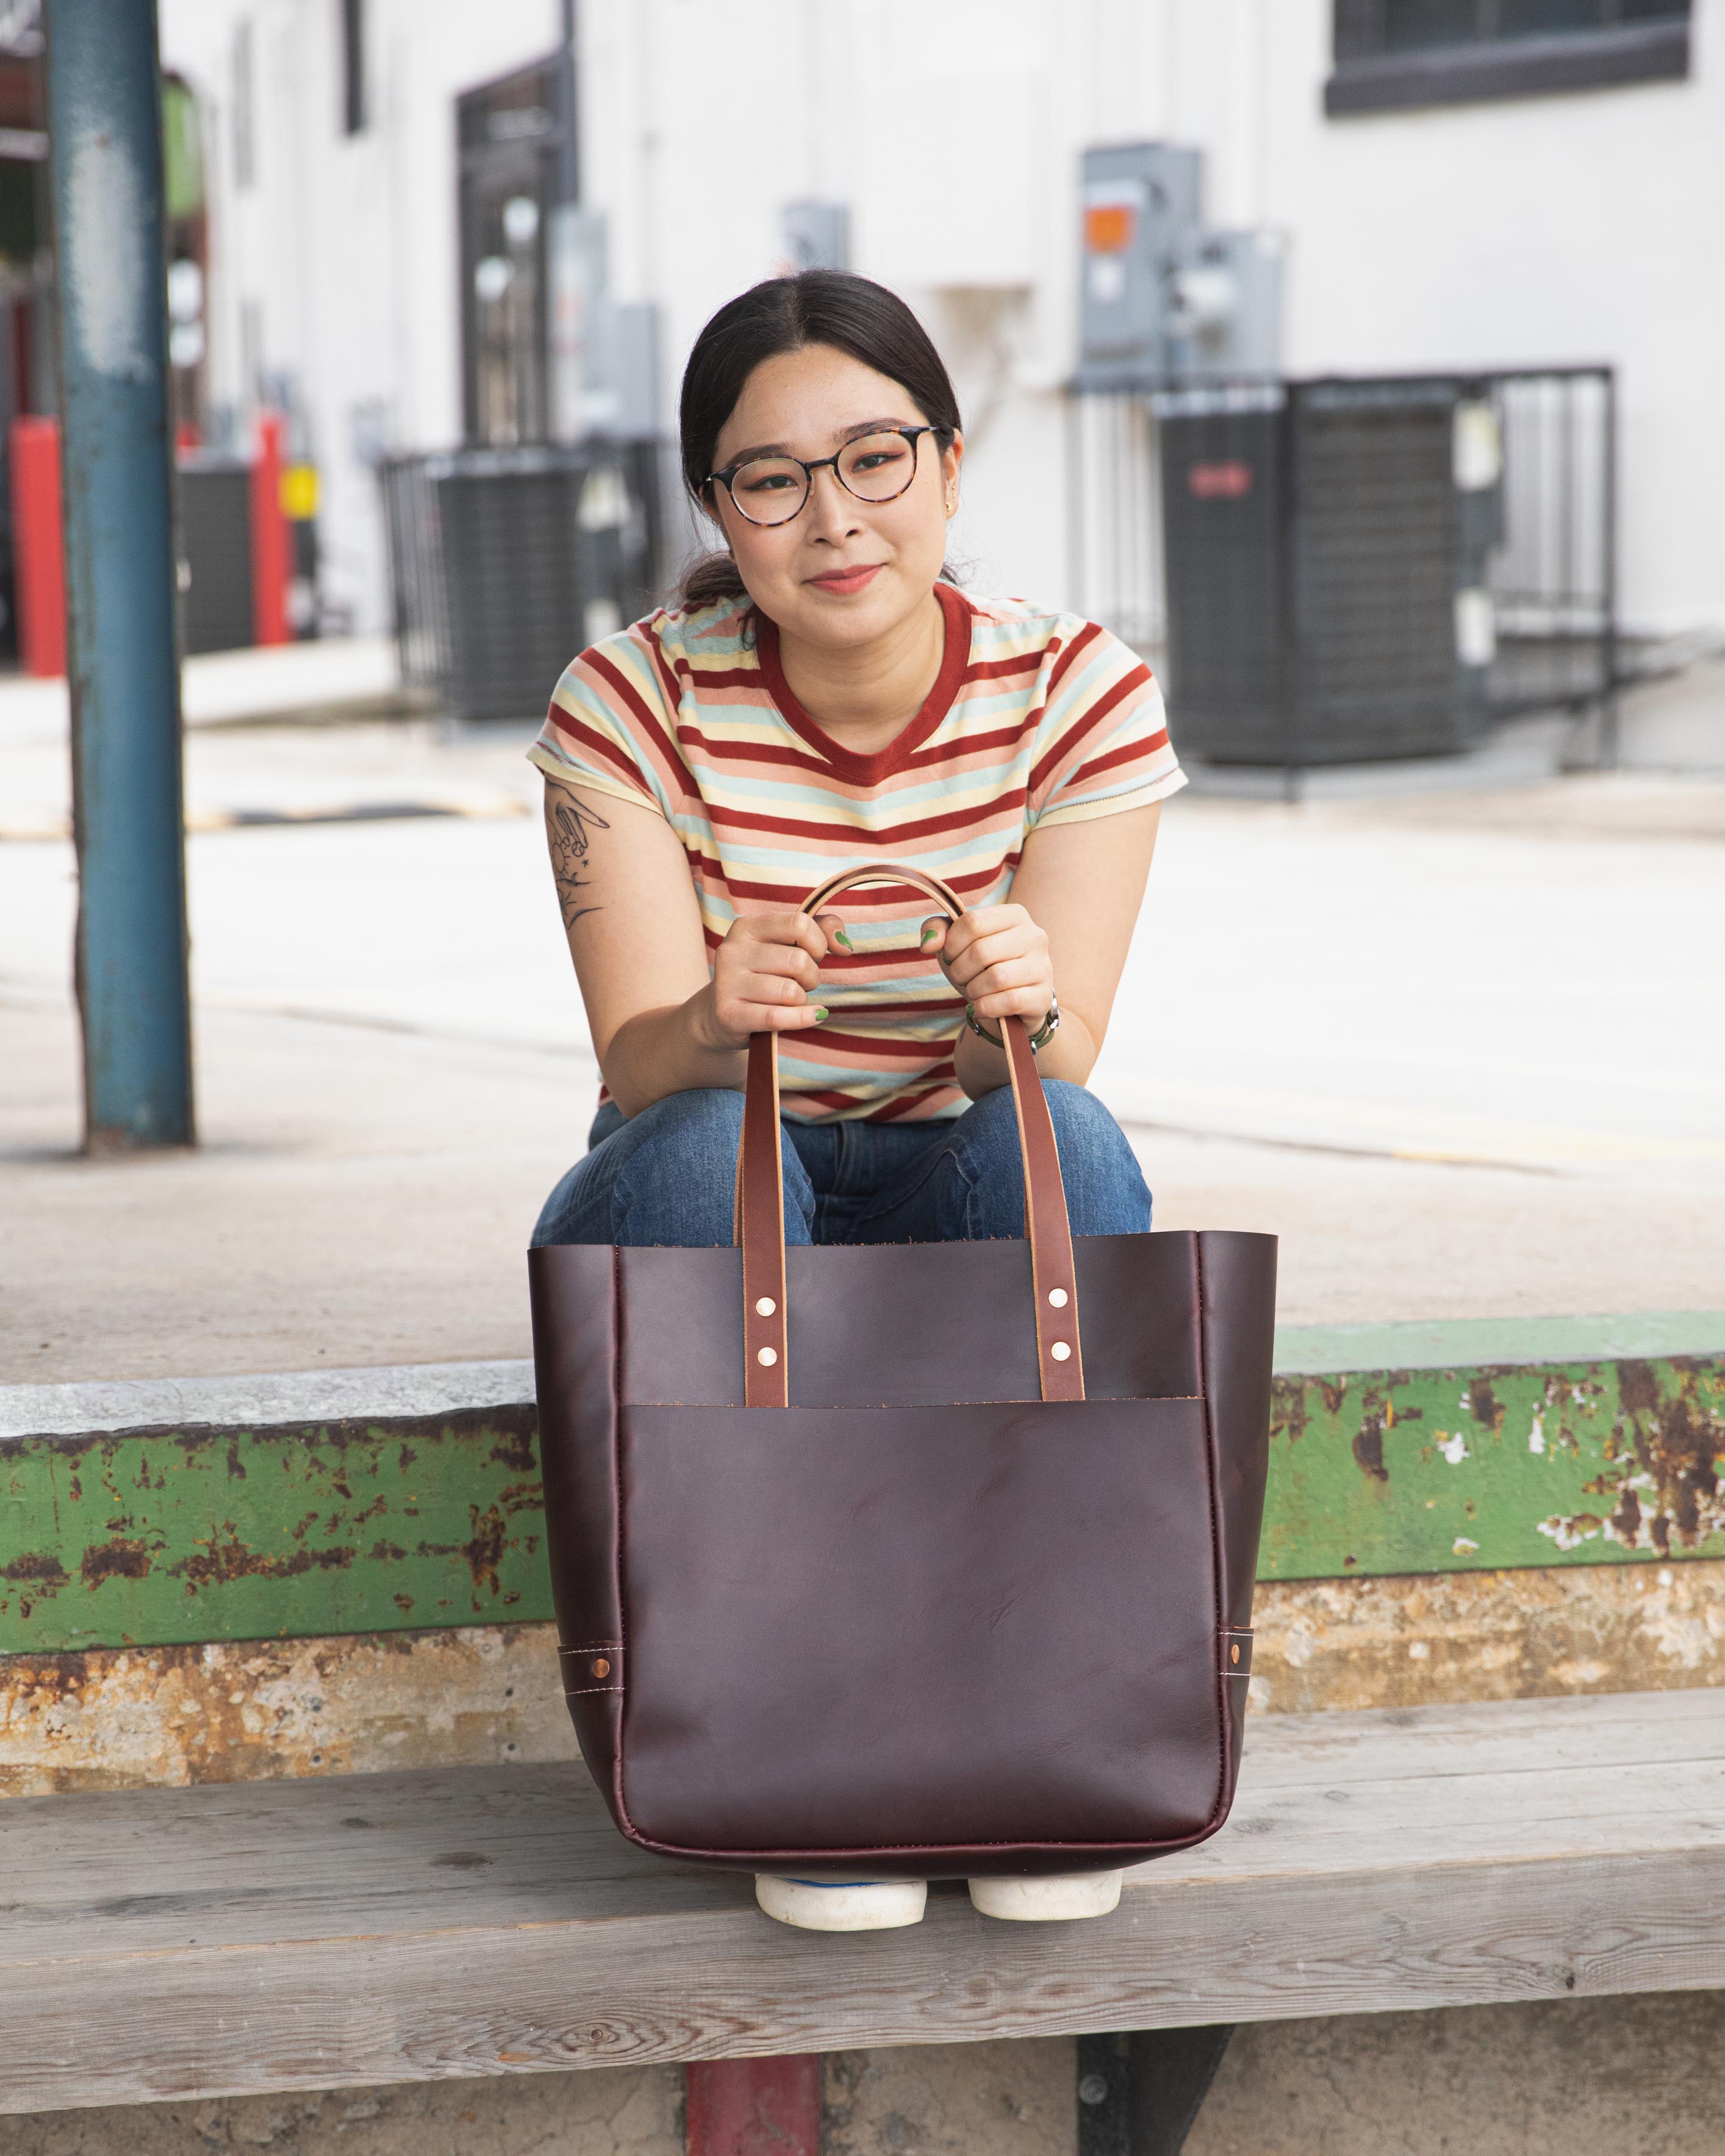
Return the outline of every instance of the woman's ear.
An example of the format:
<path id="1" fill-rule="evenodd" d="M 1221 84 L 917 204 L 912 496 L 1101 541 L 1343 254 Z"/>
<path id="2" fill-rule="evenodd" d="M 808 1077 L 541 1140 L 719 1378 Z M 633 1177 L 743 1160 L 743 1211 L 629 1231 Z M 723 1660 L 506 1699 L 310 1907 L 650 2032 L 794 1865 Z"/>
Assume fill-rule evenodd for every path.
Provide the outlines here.
<path id="1" fill-rule="evenodd" d="M 948 515 L 953 514 L 957 508 L 959 475 L 964 449 L 963 434 L 955 434 L 951 443 L 942 454 L 942 490 Z"/>

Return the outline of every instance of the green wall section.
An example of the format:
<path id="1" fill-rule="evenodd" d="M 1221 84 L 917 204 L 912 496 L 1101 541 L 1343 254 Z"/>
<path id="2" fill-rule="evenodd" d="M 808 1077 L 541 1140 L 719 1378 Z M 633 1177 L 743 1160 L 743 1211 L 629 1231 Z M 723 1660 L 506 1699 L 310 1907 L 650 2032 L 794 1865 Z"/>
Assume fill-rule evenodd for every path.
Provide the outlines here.
<path id="1" fill-rule="evenodd" d="M 526 1405 L 417 1418 L 246 1430 L 150 1430 L 0 1440 L 0 1654 L 354 1633 L 551 1617 L 533 1411 Z M 1725 1557 L 1725 1354 L 1285 1375 L 1276 1379 L 1261 1577 L 1284 1579 Z"/>

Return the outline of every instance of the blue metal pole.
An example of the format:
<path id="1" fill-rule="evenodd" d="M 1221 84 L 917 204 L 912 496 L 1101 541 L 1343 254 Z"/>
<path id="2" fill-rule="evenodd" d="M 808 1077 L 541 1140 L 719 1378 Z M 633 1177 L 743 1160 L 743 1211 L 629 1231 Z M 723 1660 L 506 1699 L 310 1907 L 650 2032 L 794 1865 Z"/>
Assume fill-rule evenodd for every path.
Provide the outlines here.
<path id="1" fill-rule="evenodd" d="M 75 819 L 80 873 L 77 973 L 84 1034 L 87 1149 L 105 1151 L 193 1142 L 193 1123 L 166 315 L 163 179 L 156 0 L 48 0 L 46 69 L 61 363 L 61 409 Z"/>

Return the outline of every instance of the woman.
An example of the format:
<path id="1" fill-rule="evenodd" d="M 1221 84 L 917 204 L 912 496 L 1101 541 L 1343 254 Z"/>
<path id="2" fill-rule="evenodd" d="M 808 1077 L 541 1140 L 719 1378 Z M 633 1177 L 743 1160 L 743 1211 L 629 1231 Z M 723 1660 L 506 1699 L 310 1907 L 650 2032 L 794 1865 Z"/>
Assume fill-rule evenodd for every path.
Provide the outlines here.
<path id="1" fill-rule="evenodd" d="M 1099 1054 L 1150 865 L 1161 801 L 1183 783 L 1149 670 L 1097 625 L 1053 608 L 962 593 L 942 564 L 964 450 L 954 392 L 934 346 L 901 300 L 862 277 L 816 270 L 762 284 L 721 308 L 697 339 L 682 382 L 680 452 L 688 492 L 726 543 L 687 577 L 678 603 L 590 648 L 564 674 L 531 757 L 545 774 L 547 829 L 565 927 L 605 1085 L 587 1153 L 551 1194 L 535 1244 L 728 1245 L 748 1037 L 780 1035 L 786 1240 L 798 1243 L 912 1241 L 1023 1235 L 1019 1142 L 998 1019 L 1024 1018 L 1040 1055 L 1076 1235 L 1148 1231 L 1152 1202 L 1130 1146 L 1085 1083 Z M 899 1882 L 843 1887 L 761 1881 L 771 1912 L 826 1929 L 903 1922 L 922 1890 Z M 938 876 L 965 901 L 956 920 L 871 886 L 815 920 L 798 913 L 800 899 L 839 870 L 887 859 Z M 1019 1881 L 1020 1913 L 1068 1916 L 1098 1905 L 1094 1881 Z"/>

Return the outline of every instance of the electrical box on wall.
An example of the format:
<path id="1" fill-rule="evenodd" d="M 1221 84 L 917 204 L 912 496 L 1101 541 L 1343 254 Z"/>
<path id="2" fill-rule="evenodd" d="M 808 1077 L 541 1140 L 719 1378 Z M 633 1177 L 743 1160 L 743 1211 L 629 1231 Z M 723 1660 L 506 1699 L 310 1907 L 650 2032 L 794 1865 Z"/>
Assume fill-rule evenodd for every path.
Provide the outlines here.
<path id="1" fill-rule="evenodd" d="M 1275 231 L 1256 230 L 1214 233 L 1199 238 L 1192 258 L 1173 276 L 1170 314 L 1170 373 L 1194 379 L 1276 373 L 1281 367 L 1281 326 L 1285 243 Z"/>
<path id="2" fill-rule="evenodd" d="M 1186 378 L 1274 372 L 1279 367 L 1283 245 L 1278 235 L 1266 232 L 1205 233 L 1202 216 L 1202 151 L 1160 142 L 1092 148 L 1083 154 L 1081 184 L 1080 362 L 1075 386 L 1081 391 L 1132 390 Z"/>
<path id="3" fill-rule="evenodd" d="M 1166 377 L 1172 277 L 1200 225 L 1201 151 L 1165 144 L 1142 143 L 1090 149 L 1083 154 L 1081 192 L 1081 246 L 1080 387 L 1127 386 Z"/>

